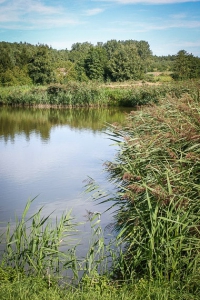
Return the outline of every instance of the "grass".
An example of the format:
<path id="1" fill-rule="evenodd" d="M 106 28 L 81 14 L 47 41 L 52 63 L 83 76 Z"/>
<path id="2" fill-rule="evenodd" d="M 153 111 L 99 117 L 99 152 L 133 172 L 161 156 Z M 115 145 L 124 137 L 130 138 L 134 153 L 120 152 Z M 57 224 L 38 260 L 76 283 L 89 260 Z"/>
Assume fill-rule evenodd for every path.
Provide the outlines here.
<path id="1" fill-rule="evenodd" d="M 54 284 L 56 283 L 49 284 L 49 282 L 40 277 L 35 277 L 31 276 L 27 277 L 17 273 L 15 280 L 13 277 L 13 269 L 11 270 L 0 269 L 1 278 L 0 287 L 0 296 L 2 300 L 28 299 L 39 300 L 56 300 L 67 299 L 73 300 L 81 299 L 79 300 L 88 299 L 106 299 L 115 300 L 124 299 L 141 300 L 145 299 L 166 300 L 195 300 L 199 299 L 199 292 L 195 294 L 187 291 L 186 289 L 179 290 L 175 285 L 171 285 L 166 281 L 161 284 L 154 281 L 149 281 L 142 279 L 136 282 L 127 283 L 119 285 L 113 284 L 104 277 L 86 278 L 84 282 L 76 287 L 65 284 L 60 285 Z M 6 280 L 2 280 L 2 273 L 8 276 Z M 12 279 L 10 279 L 8 275 L 12 273 Z"/>

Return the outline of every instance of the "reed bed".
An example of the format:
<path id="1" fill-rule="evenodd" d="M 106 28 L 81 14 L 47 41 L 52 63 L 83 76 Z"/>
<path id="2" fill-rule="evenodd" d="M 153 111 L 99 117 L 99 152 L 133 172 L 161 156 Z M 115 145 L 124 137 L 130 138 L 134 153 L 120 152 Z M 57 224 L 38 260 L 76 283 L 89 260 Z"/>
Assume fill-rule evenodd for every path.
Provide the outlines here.
<path id="1" fill-rule="evenodd" d="M 78 259 L 76 253 L 76 247 L 72 247 L 71 240 L 71 236 L 74 232 L 77 224 L 73 223 L 70 213 L 64 214 L 59 221 L 52 223 L 50 216 L 42 217 L 42 208 L 32 216 L 28 217 L 29 213 L 29 209 L 32 201 L 28 201 L 21 219 L 16 219 L 16 226 L 13 228 L 8 225 L 6 234 L 1 236 L 1 243 L 4 242 L 6 246 L 1 262 L 0 269 L 0 297 L 2 300 L 11 299 L 33 299 L 37 300 L 48 299 L 108 299 L 132 299 L 136 300 L 149 299 L 161 300 L 178 299 L 199 299 L 200 294 L 199 283 L 199 277 L 188 277 L 188 283 L 180 286 L 177 280 L 171 281 L 165 278 L 161 280 L 153 279 L 128 277 L 127 270 L 124 265 L 130 265 L 130 257 L 128 262 L 127 257 L 118 247 L 122 246 L 121 242 L 116 241 L 105 244 L 104 234 L 100 224 L 101 221 L 99 213 L 90 213 L 89 218 L 91 225 L 91 238 L 89 244 L 88 252 L 85 258 Z M 126 280 L 120 280 L 119 271 L 123 269 L 126 273 Z M 108 258 L 112 258 L 112 269 L 107 264 Z M 71 270 L 71 277 L 66 277 L 66 271 Z M 67 251 L 62 249 L 63 242 L 67 247 Z"/>
<path id="2" fill-rule="evenodd" d="M 106 167 L 110 174 L 110 180 L 115 184 L 118 191 L 117 196 L 104 201 L 111 201 L 111 205 L 116 207 L 114 227 L 118 234 L 118 238 L 124 244 L 123 259 L 115 273 L 122 278 L 145 278 L 149 280 L 167 281 L 179 287 L 186 286 L 187 290 L 195 292 L 198 288 L 200 265 L 200 143 L 200 99 L 198 90 L 195 94 L 186 92 L 182 94 L 174 91 L 158 103 L 159 105 L 153 104 L 132 112 L 128 118 L 126 127 L 121 128 L 114 125 L 111 138 L 120 144 L 121 150 L 114 162 L 108 162 Z"/>
<path id="3" fill-rule="evenodd" d="M 135 107 L 152 103 L 157 103 L 168 94 L 172 95 L 173 94 L 178 97 L 187 92 L 192 93 L 198 97 L 197 93 L 199 85 L 199 82 L 191 81 L 193 82 L 175 83 L 165 83 L 158 85 L 149 85 L 145 84 L 139 85 L 128 85 L 124 88 L 120 87 L 111 88 L 111 87 L 92 82 L 87 83 L 71 82 L 65 85 L 57 84 L 52 84 L 48 86 L 40 86 L 8 87 L 0 88 L 0 104 L 15 106 L 27 106 L 50 107 L 87 107 L 120 106 Z"/>

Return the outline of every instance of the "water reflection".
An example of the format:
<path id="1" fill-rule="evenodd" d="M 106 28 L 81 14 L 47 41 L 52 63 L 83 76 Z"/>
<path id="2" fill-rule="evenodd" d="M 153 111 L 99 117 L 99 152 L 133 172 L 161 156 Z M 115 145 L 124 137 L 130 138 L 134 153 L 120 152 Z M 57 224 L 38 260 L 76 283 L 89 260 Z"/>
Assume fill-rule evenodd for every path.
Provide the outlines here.
<path id="1" fill-rule="evenodd" d="M 23 108 L 0 107 L 0 138 L 4 138 L 5 141 L 10 140 L 14 142 L 15 135 L 23 133 L 28 141 L 32 133 L 35 132 L 35 134 L 40 136 L 43 142 L 50 140 L 50 131 L 53 126 L 64 125 L 69 125 L 71 129 L 75 129 L 84 130 L 88 129 L 94 133 L 100 131 L 106 127 L 106 123 L 123 122 L 124 118 L 124 114 L 130 110 L 126 108 L 111 108 L 107 109 L 103 108 L 98 108 L 54 109 Z"/>
<path id="2" fill-rule="evenodd" d="M 15 215 L 20 216 L 28 199 L 38 196 L 32 206 L 31 214 L 37 211 L 41 205 L 45 205 L 44 214 L 48 214 L 55 210 L 52 218 L 59 217 L 66 210 L 72 209 L 73 215 L 77 221 L 85 221 L 86 210 L 104 212 L 107 208 L 106 204 L 96 207 L 95 203 L 88 196 L 83 194 L 84 186 L 84 181 L 89 175 L 105 189 L 110 189 L 102 165 L 107 160 L 113 160 L 116 152 L 116 147 L 110 147 L 111 142 L 105 133 L 106 123 L 122 123 L 125 118 L 125 113 L 128 109 L 121 110 L 117 108 L 107 109 L 32 109 L 0 107 L 0 221 L 15 221 Z M 110 222 L 111 217 L 109 213 L 102 215 L 102 220 L 103 226 Z"/>

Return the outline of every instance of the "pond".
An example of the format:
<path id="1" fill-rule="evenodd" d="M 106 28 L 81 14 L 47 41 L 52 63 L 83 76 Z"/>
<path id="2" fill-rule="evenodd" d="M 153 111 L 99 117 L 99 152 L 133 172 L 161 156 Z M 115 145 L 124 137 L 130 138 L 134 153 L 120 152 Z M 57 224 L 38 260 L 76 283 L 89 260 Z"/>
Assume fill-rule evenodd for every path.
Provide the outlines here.
<path id="1" fill-rule="evenodd" d="M 53 212 L 52 217 L 59 217 L 64 211 L 72 209 L 72 214 L 77 222 L 81 222 L 85 220 L 88 211 L 98 211 L 102 214 L 110 205 L 98 205 L 92 200 L 90 196 L 84 193 L 85 180 L 89 177 L 93 178 L 103 189 L 111 189 L 107 180 L 107 175 L 104 171 L 103 164 L 108 160 L 113 160 L 117 150 L 117 146 L 110 139 L 107 133 L 109 124 L 116 122 L 121 123 L 124 121 L 126 113 L 131 109 L 114 108 L 66 109 L 49 109 L 0 107 L 0 214 L 1 226 L 5 226 L 4 222 L 13 222 L 16 216 L 20 217 L 28 199 L 36 198 L 32 204 L 30 214 L 34 213 L 44 204 L 43 213 L 48 214 Z M 111 220 L 111 214 L 108 212 L 102 215 L 102 225 L 105 227 Z"/>

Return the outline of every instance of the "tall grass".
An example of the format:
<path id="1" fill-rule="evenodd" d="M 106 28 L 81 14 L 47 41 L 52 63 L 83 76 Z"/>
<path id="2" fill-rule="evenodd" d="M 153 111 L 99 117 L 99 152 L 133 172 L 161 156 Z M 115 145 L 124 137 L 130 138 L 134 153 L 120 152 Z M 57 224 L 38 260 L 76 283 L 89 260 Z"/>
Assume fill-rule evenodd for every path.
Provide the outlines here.
<path id="1" fill-rule="evenodd" d="M 162 100 L 159 104 L 141 108 L 141 110 L 132 112 L 129 117 L 125 128 L 119 128 L 113 127 L 113 133 L 111 137 L 122 146 L 115 162 L 106 163 L 110 174 L 110 180 L 116 184 L 118 192 L 117 196 L 109 200 L 116 207 L 115 218 L 115 229 L 118 233 L 118 237 L 124 244 L 126 277 L 135 274 L 136 277 L 147 278 L 151 280 L 167 280 L 172 283 L 182 286 L 187 283 L 191 287 L 193 282 L 199 277 L 200 263 L 200 146 L 200 114 L 198 93 L 190 95 L 186 93 L 177 97 L 175 93 Z M 124 273 L 119 270 L 119 276 L 124 277 Z"/>
<path id="2" fill-rule="evenodd" d="M 91 229 L 87 252 L 85 257 L 77 257 L 76 249 L 80 242 L 76 236 L 77 230 L 79 223 L 73 223 L 70 211 L 63 214 L 59 220 L 55 220 L 51 219 L 51 214 L 43 217 L 43 206 L 34 214 L 29 217 L 29 212 L 31 204 L 35 199 L 28 201 L 20 218 L 16 217 L 14 225 L 8 223 L 6 231 L 1 233 L 1 237 L 0 241 L 1 245 L 4 250 L 1 256 L 1 266 L 7 268 L 13 268 L 17 272 L 31 276 L 43 276 L 48 278 L 53 276 L 56 279 L 62 278 L 68 281 L 80 282 L 86 275 L 87 278 L 105 274 L 108 270 L 108 266 L 106 262 L 110 244 L 106 245 L 103 231 L 101 227 L 101 223 L 100 214 L 89 212 L 88 217 L 88 221 Z M 70 280 L 66 278 L 70 273 Z"/>
<path id="3" fill-rule="evenodd" d="M 71 242 L 73 232 L 75 235 L 75 224 L 72 223 L 72 219 L 70 213 L 63 214 L 59 221 L 56 219 L 55 223 L 50 219 L 50 215 L 46 217 L 41 215 L 42 211 L 42 206 L 35 214 L 30 217 L 27 216 L 31 204 L 33 200 L 29 200 L 20 219 L 16 217 L 14 229 L 10 224 L 8 224 L 6 234 L 2 235 L 2 242 L 4 245 L 4 252 L 2 256 L 2 264 L 14 268 L 15 270 L 22 271 L 29 275 L 42 276 L 59 276 L 63 271 L 63 266 L 68 269 L 75 271 L 73 267 L 75 262 L 75 258 L 74 254 L 75 248 L 71 246 L 72 240 Z M 62 251 L 62 247 L 67 247 L 68 250 Z"/>
<path id="4" fill-rule="evenodd" d="M 74 232 L 74 224 L 72 224 L 70 214 L 64 214 L 59 221 L 51 223 L 50 216 L 45 217 L 41 217 L 42 208 L 32 216 L 28 218 L 28 211 L 30 207 L 31 201 L 28 201 L 21 219 L 16 219 L 16 226 L 12 229 L 8 224 L 4 242 L 6 246 L 0 268 L 0 299 L 7 299 L 86 299 L 90 298 L 95 299 L 156 299 L 160 300 L 177 299 L 199 299 L 200 294 L 199 283 L 200 279 L 198 274 L 187 276 L 187 280 L 181 285 L 177 278 L 170 280 L 164 277 L 158 278 L 154 276 L 149 280 L 148 276 L 144 275 L 141 279 L 139 274 L 134 273 L 138 270 L 131 270 L 133 257 L 127 257 L 127 252 L 124 253 L 124 249 L 116 248 L 122 246 L 121 242 L 117 242 L 106 244 L 100 222 L 100 215 L 97 213 L 90 213 L 89 218 L 91 225 L 91 238 L 87 254 L 84 259 L 77 258 L 75 248 L 71 246 L 71 236 Z M 71 269 L 71 279 L 67 278 L 65 272 Z M 107 263 L 108 259 L 112 266 L 111 270 Z M 62 244 L 68 246 L 63 249 Z M 81 270 L 81 276 L 78 274 Z M 76 285 L 72 284 L 76 281 Z"/>
<path id="5" fill-rule="evenodd" d="M 0 88 L 0 103 L 5 105 L 22 106 L 58 106 L 62 107 L 65 106 L 69 107 L 73 107 L 104 106 L 108 104 L 104 89 L 100 89 L 99 85 L 74 82 L 66 85 L 61 85 L 57 84 L 44 87 L 31 87 L 27 88 L 21 87 Z"/>
<path id="6" fill-rule="evenodd" d="M 195 82 L 173 83 L 165 83 L 153 86 L 144 84 L 140 85 L 132 85 L 130 84 L 124 88 L 120 87 L 111 88 L 108 86 L 104 86 L 97 83 L 88 82 L 90 83 L 70 82 L 65 85 L 57 84 L 53 84 L 49 86 L 39 87 L 33 86 L 0 88 L 0 104 L 16 106 L 37 106 L 42 107 L 42 106 L 65 107 L 89 107 L 120 106 L 135 107 L 152 103 L 158 103 L 159 100 L 163 98 L 168 94 L 174 94 L 179 97 L 186 92 L 193 93 L 195 97 L 199 97 L 197 93 L 199 83 L 194 81 Z"/>

